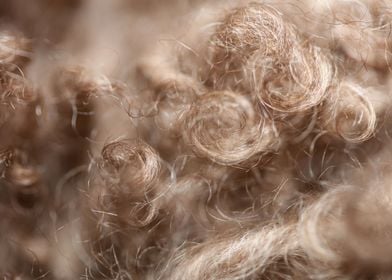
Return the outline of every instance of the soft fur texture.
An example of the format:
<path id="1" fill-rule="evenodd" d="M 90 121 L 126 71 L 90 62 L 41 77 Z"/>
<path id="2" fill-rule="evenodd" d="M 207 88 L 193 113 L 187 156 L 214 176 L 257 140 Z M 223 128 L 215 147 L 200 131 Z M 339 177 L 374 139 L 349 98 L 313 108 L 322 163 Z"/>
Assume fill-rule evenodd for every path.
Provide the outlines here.
<path id="1" fill-rule="evenodd" d="M 1 279 L 154 279 L 169 280 L 196 279 L 392 279 L 392 143 L 391 134 L 392 44 L 391 40 L 392 4 L 386 0 L 291 0 L 287 1 L 155 0 L 38 0 L 34 1 L 8 0 L 0 3 L 0 270 Z"/>

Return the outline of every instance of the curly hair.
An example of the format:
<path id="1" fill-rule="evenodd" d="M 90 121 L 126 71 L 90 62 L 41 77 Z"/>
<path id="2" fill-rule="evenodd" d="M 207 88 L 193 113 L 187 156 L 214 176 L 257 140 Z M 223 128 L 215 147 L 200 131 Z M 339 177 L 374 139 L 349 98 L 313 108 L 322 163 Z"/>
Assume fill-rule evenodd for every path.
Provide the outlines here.
<path id="1" fill-rule="evenodd" d="M 0 279 L 196 279 L 391 279 L 392 273 L 391 172 L 391 80 L 392 45 L 390 37 L 392 5 L 388 0 L 299 0 L 279 1 L 147 0 L 35 1 L 31 3 L 17 0 L 0 4 L 0 235 Z"/>

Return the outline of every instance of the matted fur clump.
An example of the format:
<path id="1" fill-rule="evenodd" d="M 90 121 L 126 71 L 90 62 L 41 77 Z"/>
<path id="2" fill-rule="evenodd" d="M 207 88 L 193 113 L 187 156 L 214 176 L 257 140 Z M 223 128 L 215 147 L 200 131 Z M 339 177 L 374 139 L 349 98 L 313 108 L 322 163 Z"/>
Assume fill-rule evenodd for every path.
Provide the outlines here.
<path id="1" fill-rule="evenodd" d="M 392 279 L 392 162 L 391 115 L 392 101 L 391 46 L 392 3 L 377 0 L 199 1 L 116 0 L 56 1 L 39 0 L 29 4 L 16 0 L 0 6 L 0 279 L 13 279 L 179 279 Z"/>

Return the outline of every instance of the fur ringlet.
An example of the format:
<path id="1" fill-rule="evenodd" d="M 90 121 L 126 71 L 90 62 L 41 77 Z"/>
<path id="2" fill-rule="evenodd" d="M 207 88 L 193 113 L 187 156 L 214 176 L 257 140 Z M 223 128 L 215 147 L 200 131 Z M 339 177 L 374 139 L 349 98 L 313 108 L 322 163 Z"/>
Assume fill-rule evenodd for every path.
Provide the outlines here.
<path id="1" fill-rule="evenodd" d="M 208 158 L 215 162 L 225 165 L 235 165 L 248 160 L 257 155 L 267 154 L 275 151 L 279 145 L 273 123 L 261 118 L 251 103 L 246 97 L 226 91 L 221 92 L 217 91 L 208 93 L 199 97 L 195 103 L 190 109 L 184 121 L 185 130 L 187 134 L 186 137 L 196 153 Z"/>

